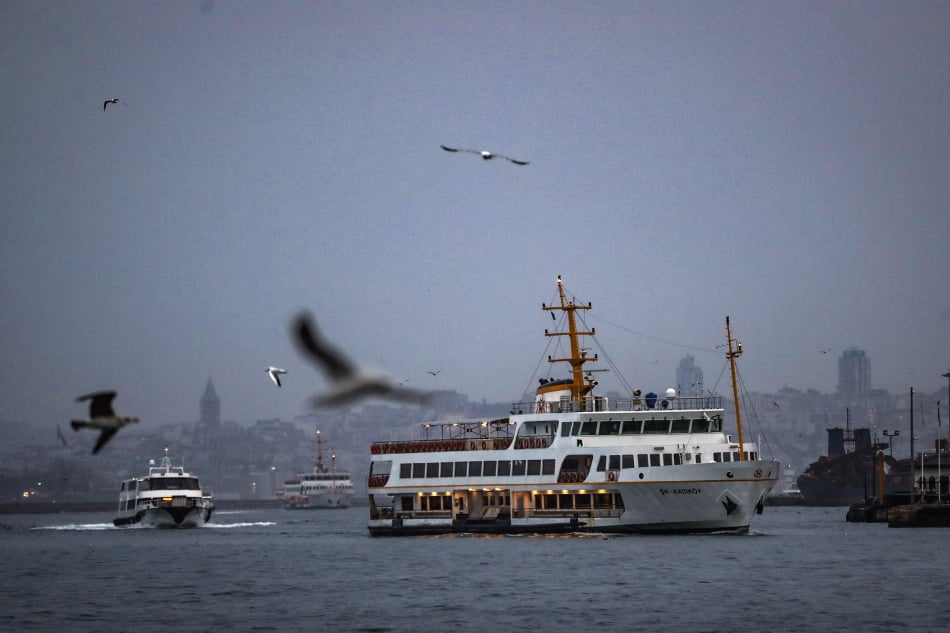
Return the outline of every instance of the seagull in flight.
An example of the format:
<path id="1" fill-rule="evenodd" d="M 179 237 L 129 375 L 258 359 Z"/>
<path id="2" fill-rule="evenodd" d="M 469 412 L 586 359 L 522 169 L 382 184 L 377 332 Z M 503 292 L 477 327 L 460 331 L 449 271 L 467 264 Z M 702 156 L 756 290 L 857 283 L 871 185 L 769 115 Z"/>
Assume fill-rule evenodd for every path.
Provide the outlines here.
<path id="1" fill-rule="evenodd" d="M 465 152 L 480 155 L 485 160 L 490 160 L 494 158 L 499 158 L 507 160 L 517 165 L 528 165 L 528 162 L 515 159 L 503 155 L 481 150 L 476 150 L 461 148 L 453 148 L 443 145 L 439 145 L 442 149 L 448 152 Z"/>
<path id="2" fill-rule="evenodd" d="M 118 416 L 113 412 L 112 401 L 116 395 L 116 391 L 100 391 L 77 397 L 76 402 L 90 401 L 89 420 L 71 420 L 71 426 L 76 432 L 81 428 L 95 428 L 101 430 L 100 435 L 93 449 L 92 454 L 97 454 L 119 429 L 128 424 L 138 422 L 138 417 Z"/>
<path id="3" fill-rule="evenodd" d="M 399 386 L 386 376 L 366 374 L 359 371 L 349 359 L 320 336 L 315 322 L 312 316 L 305 312 L 295 318 L 292 328 L 295 340 L 302 354 L 306 357 L 324 373 L 331 386 L 329 391 L 315 396 L 310 400 L 315 407 L 338 406 L 369 397 L 378 397 L 416 404 L 425 404 L 429 399 L 429 394 Z"/>
<path id="4" fill-rule="evenodd" d="M 441 368 L 440 370 L 436 370 L 434 371 L 430 370 L 427 372 L 433 376 L 437 376 L 441 371 Z"/>
<path id="5" fill-rule="evenodd" d="M 266 370 L 266 371 L 270 377 L 277 387 L 281 387 L 280 374 L 285 374 L 288 372 L 283 369 L 271 366 Z"/>
<path id="6" fill-rule="evenodd" d="M 104 101 L 103 106 L 103 110 L 105 111 L 106 110 L 108 105 L 112 104 L 116 104 L 123 103 L 121 104 L 128 106 L 118 98 L 111 98 L 113 99 L 108 99 Z"/>

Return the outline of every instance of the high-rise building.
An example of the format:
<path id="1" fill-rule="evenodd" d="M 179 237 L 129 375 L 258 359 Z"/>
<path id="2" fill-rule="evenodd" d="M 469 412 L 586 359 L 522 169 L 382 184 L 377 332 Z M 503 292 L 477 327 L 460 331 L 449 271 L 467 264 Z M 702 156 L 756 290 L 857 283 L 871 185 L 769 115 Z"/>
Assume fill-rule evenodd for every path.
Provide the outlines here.
<path id="1" fill-rule="evenodd" d="M 217 396 L 214 388 L 211 379 L 209 378 L 203 395 L 200 402 L 200 427 L 207 431 L 216 431 L 220 428 L 221 414 L 221 403 Z"/>
<path id="2" fill-rule="evenodd" d="M 685 358 L 681 359 L 676 371 L 676 383 L 681 396 L 690 396 L 701 395 L 703 387 L 703 371 L 694 363 L 694 359 L 691 355 L 687 354 Z"/>
<path id="3" fill-rule="evenodd" d="M 838 393 L 847 400 L 866 394 L 871 390 L 870 377 L 870 360 L 863 350 L 852 347 L 844 351 L 839 359 L 838 366 L 839 379 L 838 384 Z"/>

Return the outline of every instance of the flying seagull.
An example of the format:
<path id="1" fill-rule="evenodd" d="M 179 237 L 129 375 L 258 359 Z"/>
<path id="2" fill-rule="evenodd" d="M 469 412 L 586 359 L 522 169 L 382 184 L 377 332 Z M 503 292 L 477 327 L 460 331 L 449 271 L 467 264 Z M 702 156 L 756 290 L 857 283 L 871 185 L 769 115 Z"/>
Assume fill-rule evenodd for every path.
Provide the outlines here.
<path id="1" fill-rule="evenodd" d="M 434 376 L 436 376 L 441 372 L 441 368 L 440 370 L 434 370 L 436 371 L 429 370 L 428 373 Z"/>
<path id="2" fill-rule="evenodd" d="M 281 387 L 280 374 L 287 374 L 286 370 L 279 368 L 271 366 L 266 370 L 272 380 L 276 386 Z"/>
<path id="3" fill-rule="evenodd" d="M 461 148 L 452 148 L 444 145 L 439 145 L 442 149 L 448 152 L 465 152 L 480 155 L 485 160 L 490 160 L 494 158 L 501 158 L 518 165 L 528 165 L 528 162 L 515 159 L 503 155 L 481 150 L 476 150 Z"/>
<path id="4" fill-rule="evenodd" d="M 81 428 L 96 428 L 102 430 L 97 442 L 91 454 L 97 454 L 119 429 L 130 423 L 139 422 L 137 417 L 117 416 L 114 412 L 111 404 L 116 395 L 116 391 L 101 391 L 78 397 L 76 402 L 90 401 L 89 420 L 71 420 L 71 426 L 76 432 Z"/>
<path id="5" fill-rule="evenodd" d="M 104 100 L 103 107 L 104 112 L 106 110 L 108 105 L 113 104 L 117 104 L 122 103 L 123 105 L 127 105 L 118 98 L 113 98 L 111 99 Z"/>
<path id="6" fill-rule="evenodd" d="M 311 399 L 313 406 L 338 406 L 368 397 L 379 397 L 417 404 L 424 404 L 429 400 L 429 394 L 402 387 L 393 382 L 389 377 L 361 373 L 345 355 L 321 338 L 313 318 L 309 313 L 302 313 L 295 318 L 293 325 L 293 335 L 301 353 L 317 366 L 325 375 L 331 385 L 330 390 Z"/>

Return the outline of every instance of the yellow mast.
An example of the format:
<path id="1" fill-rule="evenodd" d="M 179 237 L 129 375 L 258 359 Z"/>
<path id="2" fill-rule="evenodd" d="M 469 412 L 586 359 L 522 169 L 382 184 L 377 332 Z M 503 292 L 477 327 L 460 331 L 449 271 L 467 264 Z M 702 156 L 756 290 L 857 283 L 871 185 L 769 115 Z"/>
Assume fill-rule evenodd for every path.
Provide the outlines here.
<path id="1" fill-rule="evenodd" d="M 586 335 L 592 336 L 596 333 L 593 328 L 589 331 L 578 331 L 576 327 L 576 320 L 574 312 L 578 310 L 589 310 L 593 306 L 589 303 L 585 306 L 576 304 L 572 301 L 568 301 L 563 287 L 562 278 L 558 275 L 557 282 L 560 301 L 560 305 L 548 306 L 542 303 L 542 309 L 546 311 L 560 310 L 566 312 L 568 317 L 568 332 L 550 332 L 545 329 L 545 336 L 569 336 L 571 351 L 571 358 L 556 358 L 548 357 L 549 363 L 567 362 L 571 365 L 573 383 L 571 388 L 572 400 L 579 402 L 583 400 L 584 396 L 593 388 L 593 384 L 585 385 L 582 366 L 589 361 L 598 361 L 598 356 L 589 359 L 580 348 L 579 341 L 579 336 Z"/>
<path id="2" fill-rule="evenodd" d="M 730 320 L 727 315 L 726 322 L 728 350 L 727 354 L 730 364 L 733 394 L 735 406 L 736 420 L 739 444 L 739 455 L 740 461 L 744 461 L 745 457 L 744 444 L 737 384 L 735 365 L 735 358 L 742 354 L 742 345 L 741 341 L 737 341 L 735 351 L 733 348 L 733 339 L 731 335 Z"/>

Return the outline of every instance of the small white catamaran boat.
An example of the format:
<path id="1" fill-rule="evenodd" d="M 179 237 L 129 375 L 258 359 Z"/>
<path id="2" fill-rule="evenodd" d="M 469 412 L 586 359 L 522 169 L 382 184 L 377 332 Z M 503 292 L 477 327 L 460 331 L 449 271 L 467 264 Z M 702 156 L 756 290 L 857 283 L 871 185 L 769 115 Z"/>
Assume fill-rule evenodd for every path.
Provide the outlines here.
<path id="1" fill-rule="evenodd" d="M 566 336 L 570 340 L 570 358 L 547 358 L 551 363 L 569 363 L 572 377 L 561 380 L 541 380 L 533 401 L 515 404 L 510 416 L 498 419 L 424 424 L 427 440 L 373 442 L 368 483 L 370 510 L 369 531 L 373 536 L 457 533 L 648 532 L 654 533 L 745 532 L 782 471 L 779 462 L 760 458 L 756 445 L 744 441 L 739 413 L 734 360 L 743 350 L 732 338 L 727 317 L 726 328 L 737 420 L 737 440 L 724 432 L 721 396 L 681 397 L 671 388 L 662 396 L 633 390 L 630 398 L 612 402 L 593 393 L 597 383 L 583 366 L 599 357 L 589 357 L 580 345 L 580 336 L 593 336 L 594 331 L 578 331 L 575 312 L 592 308 L 569 300 L 558 277 L 559 305 L 542 305 L 542 310 L 566 312 L 567 332 L 545 332 L 546 336 Z"/>
<path id="2" fill-rule="evenodd" d="M 148 476 L 123 480 L 120 492 L 117 517 L 113 521 L 115 526 L 141 525 L 149 527 L 178 528 L 200 527 L 210 520 L 214 507 L 212 496 L 209 490 L 202 490 L 198 477 L 185 471 L 183 466 L 172 466 L 167 447 L 164 456 L 157 467 L 151 459 Z"/>

